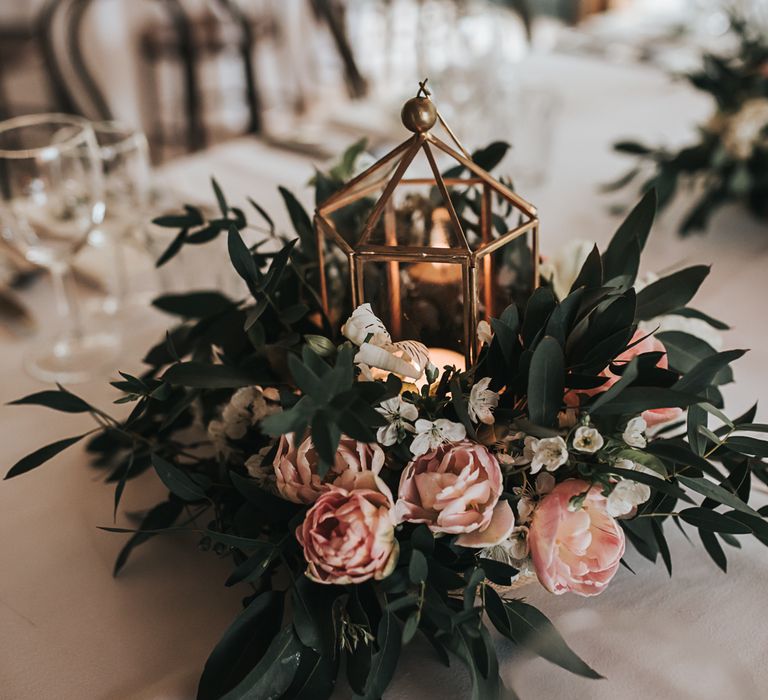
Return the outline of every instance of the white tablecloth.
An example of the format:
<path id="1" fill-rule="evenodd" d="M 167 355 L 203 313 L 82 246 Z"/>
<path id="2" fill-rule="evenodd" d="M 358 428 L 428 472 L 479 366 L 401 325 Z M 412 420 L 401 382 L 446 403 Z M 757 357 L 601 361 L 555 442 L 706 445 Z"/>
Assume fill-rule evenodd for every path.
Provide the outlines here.
<path id="1" fill-rule="evenodd" d="M 112 491 L 104 486 L 78 446 L 33 473 L 0 484 L 0 697 L 15 700 L 192 699 L 204 658 L 237 612 L 242 591 L 223 588 L 228 566 L 212 553 L 197 552 L 193 537 L 160 537 L 138 549 L 117 581 L 110 576 L 114 559 L 125 538 L 96 529 L 112 523 Z M 761 698 L 768 692 L 767 635 L 764 619 L 765 583 L 768 578 L 768 550 L 748 540 L 741 551 L 729 550 L 730 573 L 727 577 L 713 565 L 697 541 L 691 546 L 671 527 L 674 578 L 631 553 L 628 558 L 638 576 L 622 569 L 607 592 L 595 599 L 550 596 L 535 585 L 521 591 L 552 618 L 578 653 L 608 678 L 598 682 L 579 679 L 539 659 L 513 658 L 511 648 L 500 641 L 503 677 L 525 698 Z M 551 176 L 546 185 L 524 193 L 540 207 L 544 252 L 573 237 L 593 238 L 604 245 L 617 225 L 596 187 L 621 172 L 626 164 L 608 148 L 613 139 L 631 136 L 668 141 L 684 141 L 694 121 L 707 114 L 708 105 L 684 87 L 648 70 L 599 64 L 574 58 L 538 58 L 525 70 L 562 96 Z M 645 270 L 659 270 L 681 261 L 715 264 L 696 304 L 699 308 L 734 324 L 725 346 L 753 348 L 735 367 L 739 383 L 726 389 L 732 413 L 747 407 L 754 398 L 768 395 L 766 331 L 762 302 L 768 290 L 768 235 L 742 212 L 725 211 L 716 216 L 706 237 L 677 239 L 674 211 L 663 217 L 648 243 Z M 238 141 L 165 167 L 158 181 L 193 200 L 209 199 L 207 177 L 215 175 L 234 201 L 248 193 L 286 221 L 275 186 L 280 182 L 299 192 L 311 172 L 308 162 L 296 155 L 276 152 L 255 142 Z M 405 652 L 397 679 L 386 698 L 457 700 L 468 697 L 468 679 L 458 663 L 445 670 L 418 643 Z M 4 468 L 41 444 L 82 431 L 83 418 L 35 409 L 1 407 Z M 42 388 L 19 369 L 29 340 L 5 339 L 0 343 L 0 398 L 3 403 Z M 149 314 L 126 342 L 119 368 L 137 371 L 140 351 L 160 333 L 165 321 Z M 158 501 L 163 488 L 150 475 L 128 484 L 123 502 L 126 510 L 139 510 Z M 116 395 L 102 380 L 77 388 L 83 396 L 107 408 Z M 26 297 L 42 319 L 51 316 L 49 291 L 40 283 Z"/>

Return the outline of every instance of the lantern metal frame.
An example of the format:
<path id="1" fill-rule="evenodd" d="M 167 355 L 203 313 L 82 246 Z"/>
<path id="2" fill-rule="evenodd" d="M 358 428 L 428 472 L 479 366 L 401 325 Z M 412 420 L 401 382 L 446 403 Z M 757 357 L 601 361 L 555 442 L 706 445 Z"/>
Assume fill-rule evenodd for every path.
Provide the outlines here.
<path id="1" fill-rule="evenodd" d="M 479 276 L 484 275 L 484 298 L 486 313 L 490 318 L 493 310 L 492 261 L 491 254 L 522 236 L 531 233 L 532 275 L 532 289 L 539 285 L 539 219 L 535 207 L 475 163 L 437 113 L 437 118 L 459 150 L 454 149 L 427 129 L 414 134 L 393 149 L 317 207 L 314 216 L 322 302 L 327 315 L 330 310 L 325 272 L 326 236 L 330 239 L 347 255 L 353 308 L 364 302 L 364 264 L 368 262 L 389 263 L 387 272 L 395 309 L 400 309 L 399 263 L 449 263 L 461 265 L 462 275 L 465 359 L 468 367 L 475 361 L 478 348 L 476 333 L 479 316 Z M 444 247 L 397 245 L 394 197 L 396 186 L 401 185 L 434 185 L 439 192 L 460 245 Z M 471 248 L 448 191 L 448 186 L 481 186 L 481 202 L 479 222 L 482 242 L 475 251 Z M 381 194 L 368 215 L 357 243 L 351 244 L 337 230 L 331 218 L 332 214 L 377 191 Z M 493 237 L 492 200 L 493 193 L 506 200 L 520 215 L 520 224 L 497 237 Z M 470 177 L 443 177 L 437 165 L 433 148 L 445 154 L 469 171 Z M 407 170 L 420 150 L 425 153 L 433 178 L 404 178 Z M 384 219 L 385 245 L 369 242 L 382 215 Z M 399 336 L 398 319 L 393 318 L 393 334 Z M 399 157 L 396 168 L 390 169 Z"/>

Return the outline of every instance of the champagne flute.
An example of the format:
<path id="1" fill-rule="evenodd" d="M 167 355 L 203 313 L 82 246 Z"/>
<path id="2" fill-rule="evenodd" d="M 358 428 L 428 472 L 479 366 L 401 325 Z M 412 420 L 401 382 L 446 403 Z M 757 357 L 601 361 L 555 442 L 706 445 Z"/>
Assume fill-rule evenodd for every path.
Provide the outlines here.
<path id="1" fill-rule="evenodd" d="M 25 365 L 30 375 L 47 382 L 84 382 L 115 357 L 120 338 L 109 332 L 85 332 L 79 311 L 76 290 L 72 287 L 71 262 L 73 256 L 87 244 L 89 235 L 104 218 L 103 184 L 97 144 L 93 130 L 87 121 L 78 117 L 61 114 L 42 114 L 18 117 L 0 123 L 0 236 L 33 263 L 47 269 L 51 275 L 62 329 L 53 342 L 26 353 Z"/>

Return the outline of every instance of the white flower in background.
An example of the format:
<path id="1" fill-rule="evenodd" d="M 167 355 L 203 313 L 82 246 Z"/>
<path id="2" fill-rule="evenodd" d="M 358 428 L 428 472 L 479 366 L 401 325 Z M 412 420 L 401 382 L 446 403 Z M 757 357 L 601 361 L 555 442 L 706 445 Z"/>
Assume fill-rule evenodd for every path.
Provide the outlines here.
<path id="1" fill-rule="evenodd" d="M 586 426 L 581 426 L 574 432 L 573 443 L 574 448 L 582 452 L 589 453 L 595 453 L 604 446 L 604 440 L 600 433 L 594 428 Z"/>
<path id="2" fill-rule="evenodd" d="M 416 428 L 411 424 L 418 419 L 418 410 L 415 405 L 405 401 L 398 395 L 381 403 L 375 410 L 384 416 L 389 425 L 380 427 L 377 432 L 377 441 L 384 446 L 394 445 L 402 432 L 414 432 Z"/>
<path id="3" fill-rule="evenodd" d="M 419 456 L 437 448 L 442 444 L 448 442 L 457 442 L 466 438 L 466 430 L 463 424 L 444 419 L 439 419 L 435 421 L 430 421 L 423 419 L 418 419 L 415 424 L 416 435 L 411 446 L 411 451 L 414 456 Z"/>
<path id="4" fill-rule="evenodd" d="M 745 101 L 736 113 L 726 116 L 722 137 L 723 146 L 732 157 L 739 160 L 746 160 L 750 158 L 757 144 L 768 140 L 765 130 L 768 125 L 768 98 L 761 97 Z"/>
<path id="5" fill-rule="evenodd" d="M 525 440 L 525 445 L 526 449 L 531 455 L 531 473 L 535 474 L 543 468 L 550 472 L 554 471 L 567 462 L 568 458 L 568 449 L 565 440 L 560 436 L 538 439 L 528 436 Z"/>
<path id="6" fill-rule="evenodd" d="M 265 417 L 280 411 L 279 392 L 273 388 L 262 389 L 258 386 L 240 388 L 234 393 L 222 411 L 221 417 L 227 437 L 234 439 L 240 439 L 244 437 L 250 427 L 256 424 Z"/>
<path id="7" fill-rule="evenodd" d="M 424 344 L 412 340 L 392 342 L 391 337 L 383 323 L 373 312 L 368 302 L 357 307 L 341 329 L 344 336 L 360 347 L 354 359 L 366 376 L 376 377 L 376 372 L 370 370 L 380 370 L 385 373 L 391 372 L 401 377 L 417 380 L 422 377 L 429 362 L 429 352 Z"/>
<path id="8" fill-rule="evenodd" d="M 642 448 L 646 447 L 647 441 L 645 434 L 647 427 L 646 421 L 641 416 L 637 416 L 629 421 L 622 435 L 622 438 L 626 444 L 632 447 Z"/>
<path id="9" fill-rule="evenodd" d="M 651 490 L 648 485 L 623 478 L 615 486 L 607 501 L 607 511 L 614 517 L 618 517 L 632 513 L 636 507 L 647 501 L 651 495 Z M 619 459 L 613 464 L 617 468 L 628 471 L 636 471 L 660 477 L 655 471 L 631 460 L 625 459 Z"/>
<path id="10" fill-rule="evenodd" d="M 471 420 L 475 422 L 480 422 L 489 425 L 494 423 L 493 409 L 498 405 L 499 399 L 499 394 L 487 388 L 492 378 L 486 377 L 475 383 L 471 388 L 468 404 L 468 412 Z"/>
<path id="11" fill-rule="evenodd" d="M 487 321 L 482 320 L 478 323 L 477 330 L 477 337 L 480 342 L 484 344 L 489 345 L 493 338 L 493 334 L 491 326 Z"/>
<path id="12" fill-rule="evenodd" d="M 557 250 L 553 256 L 544 259 L 540 268 L 541 277 L 549 281 L 557 298 L 561 301 L 567 296 L 585 261 L 594 247 L 594 242 L 583 239 L 573 239 Z"/>

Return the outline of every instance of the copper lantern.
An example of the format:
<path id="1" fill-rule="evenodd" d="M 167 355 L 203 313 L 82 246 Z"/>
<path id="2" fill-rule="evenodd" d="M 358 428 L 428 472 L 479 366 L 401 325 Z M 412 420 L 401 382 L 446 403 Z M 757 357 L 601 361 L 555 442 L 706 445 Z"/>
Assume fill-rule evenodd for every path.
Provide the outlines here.
<path id="1" fill-rule="evenodd" d="M 317 207 L 314 219 L 320 268 L 321 296 L 326 312 L 332 317 L 334 292 L 327 278 L 328 241 L 334 243 L 347 258 L 352 307 L 370 301 L 375 313 L 386 323 L 394 340 L 411 339 L 462 353 L 469 367 L 477 356 L 477 322 L 499 315 L 510 302 L 528 296 L 538 284 L 538 219 L 535 207 L 475 163 L 440 117 L 422 83 L 419 94 L 404 105 L 401 120 L 413 134 Z M 433 133 L 434 125 L 440 123 L 455 148 Z"/>

